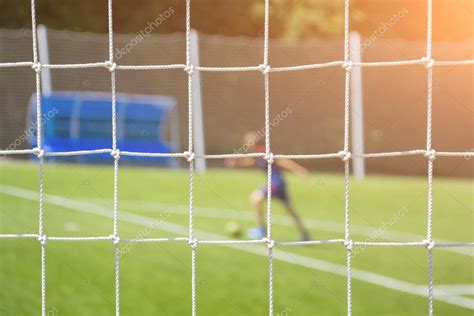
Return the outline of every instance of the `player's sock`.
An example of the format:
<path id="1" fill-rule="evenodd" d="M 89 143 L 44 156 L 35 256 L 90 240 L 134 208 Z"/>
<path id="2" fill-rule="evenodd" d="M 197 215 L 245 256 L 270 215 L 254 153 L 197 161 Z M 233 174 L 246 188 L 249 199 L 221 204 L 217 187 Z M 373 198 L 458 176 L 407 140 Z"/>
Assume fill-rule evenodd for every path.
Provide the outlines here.
<path id="1" fill-rule="evenodd" d="M 261 239 L 266 236 L 266 231 L 264 227 L 258 227 L 248 230 L 248 236 L 253 239 Z"/>
<path id="2" fill-rule="evenodd" d="M 308 232 L 304 232 L 301 237 L 301 241 L 310 241 L 311 239 L 311 238 Z"/>

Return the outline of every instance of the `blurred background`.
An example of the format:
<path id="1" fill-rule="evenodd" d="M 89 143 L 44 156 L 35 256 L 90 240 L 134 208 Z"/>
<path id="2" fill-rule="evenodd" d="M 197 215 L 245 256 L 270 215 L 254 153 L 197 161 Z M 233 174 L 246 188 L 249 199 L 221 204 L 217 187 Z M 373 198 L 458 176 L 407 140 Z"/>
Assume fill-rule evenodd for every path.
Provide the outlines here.
<path id="1" fill-rule="evenodd" d="M 272 130 L 272 146 L 275 153 L 301 154 L 338 152 L 343 146 L 344 71 L 338 67 L 296 72 L 272 73 L 271 78 L 271 119 L 281 117 Z M 422 66 L 362 69 L 363 112 L 365 153 L 422 149 L 426 148 L 426 69 Z M 304 1 L 272 1 L 270 36 L 270 64 L 275 67 L 343 60 L 343 1 L 324 0 Z M 114 1 L 115 60 L 119 64 L 132 65 L 185 63 L 185 1 L 120 1 Z M 192 2 L 192 28 L 198 31 L 200 66 L 255 66 L 262 62 L 263 1 L 254 0 L 224 1 L 196 0 Z M 200 75 L 206 154 L 229 153 L 240 147 L 243 132 L 263 129 L 263 79 L 259 73 L 204 73 Z M 354 0 L 352 4 L 351 29 L 361 34 L 361 61 L 386 61 L 418 59 L 426 55 L 426 4 L 422 1 L 390 0 Z M 62 2 L 44 0 L 37 3 L 37 23 L 46 26 L 49 56 L 51 64 L 98 62 L 108 59 L 106 3 L 89 0 Z M 473 149 L 473 65 L 453 67 L 437 67 L 434 72 L 433 148 L 439 151 L 469 151 Z M 473 57 L 472 1 L 440 0 L 434 2 L 434 60 L 467 60 Z M 187 75 L 181 70 L 161 71 L 120 71 L 117 75 L 117 92 L 124 93 L 172 96 L 176 101 L 179 125 L 179 152 L 187 148 Z M 25 129 L 28 102 L 35 89 L 34 73 L 28 68 L 7 68 L 0 71 L 0 148 L 8 148 Z M 0 62 L 32 61 L 30 1 L 0 1 Z M 53 91 L 110 91 L 110 76 L 106 68 L 51 70 L 51 84 Z M 414 157 L 408 163 L 404 158 L 384 159 L 371 159 L 366 162 L 368 173 L 426 174 L 424 157 Z M 468 159 L 438 159 L 434 174 L 446 176 L 473 177 L 473 168 Z M 310 160 L 302 162 L 314 170 L 335 171 L 341 164 L 335 160 Z M 27 142 L 22 142 L 16 149 L 29 147 Z M 208 163 L 220 166 L 221 160 Z"/>

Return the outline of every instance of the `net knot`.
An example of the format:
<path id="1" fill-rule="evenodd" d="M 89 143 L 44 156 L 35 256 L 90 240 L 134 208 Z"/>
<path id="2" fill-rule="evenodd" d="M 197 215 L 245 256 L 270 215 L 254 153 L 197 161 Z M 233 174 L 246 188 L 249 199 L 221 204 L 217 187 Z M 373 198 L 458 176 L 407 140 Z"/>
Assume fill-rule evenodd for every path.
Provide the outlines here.
<path id="1" fill-rule="evenodd" d="M 264 237 L 263 240 L 265 244 L 268 249 L 272 249 L 275 244 L 274 240 L 272 240 L 266 237 Z"/>
<path id="2" fill-rule="evenodd" d="M 110 72 L 114 72 L 116 70 L 117 64 L 115 62 L 109 61 L 105 61 L 105 66 Z"/>
<path id="3" fill-rule="evenodd" d="M 435 243 L 433 241 L 425 240 L 423 242 L 426 247 L 428 250 L 432 250 L 435 246 Z"/>
<path id="4" fill-rule="evenodd" d="M 188 162 L 192 162 L 194 160 L 195 156 L 194 152 L 191 152 L 187 151 L 185 152 L 184 153 L 185 157 Z"/>
<path id="5" fill-rule="evenodd" d="M 338 153 L 343 162 L 346 162 L 351 159 L 352 155 L 350 152 L 341 151 Z"/>
<path id="6" fill-rule="evenodd" d="M 342 66 L 346 71 L 351 72 L 353 68 L 353 63 L 350 59 L 349 61 L 345 61 Z"/>
<path id="7" fill-rule="evenodd" d="M 36 73 L 40 73 L 41 71 L 41 69 L 42 67 L 40 62 L 36 62 L 34 63 L 33 63 L 31 67 L 32 67 L 32 68 Z"/>
<path id="8" fill-rule="evenodd" d="M 275 160 L 274 159 L 274 154 L 270 152 L 270 153 L 265 154 L 264 158 L 269 164 L 273 164 Z"/>
<path id="9" fill-rule="evenodd" d="M 347 250 L 352 251 L 353 247 L 353 241 L 351 240 L 346 240 L 345 239 L 344 244 Z"/>
<path id="10" fill-rule="evenodd" d="M 421 60 L 427 69 L 428 68 L 432 68 L 434 66 L 435 62 L 435 60 L 431 58 L 429 58 L 425 56 Z"/>
<path id="11" fill-rule="evenodd" d="M 268 65 L 260 64 L 258 67 L 259 69 L 262 73 L 263 74 L 265 75 L 269 73 L 270 71 L 270 66 Z"/>
<path id="12" fill-rule="evenodd" d="M 430 150 L 425 152 L 424 156 L 428 158 L 432 161 L 434 161 L 436 158 L 436 151 L 432 149 Z"/>
<path id="13" fill-rule="evenodd" d="M 196 249 L 198 245 L 198 240 L 194 238 L 188 240 L 188 244 L 190 245 L 192 249 Z"/>
<path id="14" fill-rule="evenodd" d="M 38 240 L 41 244 L 42 245 L 44 246 L 46 243 L 46 239 L 47 239 L 45 235 L 40 235 L 39 237 L 38 235 Z"/>
<path id="15" fill-rule="evenodd" d="M 184 71 L 189 75 L 191 75 L 189 76 L 193 75 L 194 71 L 194 67 L 193 65 L 189 65 L 184 67 Z"/>
<path id="16" fill-rule="evenodd" d="M 116 149 L 112 150 L 110 154 L 111 154 L 111 155 L 114 159 L 119 160 L 120 158 L 120 151 L 119 149 Z"/>
<path id="17" fill-rule="evenodd" d="M 33 149 L 33 153 L 39 158 L 37 159 L 40 159 L 44 157 L 44 150 L 41 149 L 36 147 L 36 148 Z"/>
<path id="18" fill-rule="evenodd" d="M 109 238 L 112 240 L 114 245 L 118 245 L 120 242 L 120 237 L 113 235 L 109 235 Z"/>

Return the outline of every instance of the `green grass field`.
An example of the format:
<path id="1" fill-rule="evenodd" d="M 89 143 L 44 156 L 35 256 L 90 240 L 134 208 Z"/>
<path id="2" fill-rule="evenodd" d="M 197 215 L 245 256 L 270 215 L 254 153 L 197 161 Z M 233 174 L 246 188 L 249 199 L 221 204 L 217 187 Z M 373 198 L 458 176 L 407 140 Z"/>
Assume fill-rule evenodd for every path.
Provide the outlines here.
<path id="1" fill-rule="evenodd" d="M 165 243 L 138 243 L 121 244 L 120 275 L 122 315 L 189 315 L 191 311 L 191 252 L 188 244 L 181 241 Z M 47 315 L 113 315 L 115 311 L 115 284 L 113 246 L 112 241 L 48 241 L 46 246 L 47 292 Z M 373 248 L 357 248 L 353 261 L 353 315 L 427 315 L 427 250 L 421 247 Z M 338 244 L 308 246 L 278 246 L 275 251 L 274 272 L 274 315 L 342 315 L 346 313 L 345 247 Z M 200 244 L 197 249 L 197 311 L 199 315 L 268 315 L 268 262 L 265 245 L 247 245 L 235 248 L 221 245 Z M 46 164 L 44 181 L 45 198 L 44 207 L 46 236 L 107 236 L 112 234 L 113 170 L 111 166 L 93 166 L 58 164 Z M 352 239 L 360 241 L 421 241 L 426 236 L 427 216 L 427 179 L 423 178 L 370 176 L 364 181 L 351 181 L 351 211 Z M 120 167 L 119 182 L 119 204 L 121 215 L 118 229 L 121 238 L 187 237 L 189 189 L 188 171 L 130 167 Z M 203 175 L 196 175 L 194 198 L 196 208 L 194 225 L 197 239 L 230 238 L 225 227 L 229 221 L 238 222 L 244 231 L 256 225 L 248 203 L 248 194 L 265 181 L 265 176 L 257 170 L 212 170 Z M 34 239 L 0 239 L 0 315 L 40 315 L 40 243 Z M 344 183 L 341 174 L 315 174 L 307 178 L 288 176 L 289 188 L 294 203 L 310 230 L 314 240 L 344 238 Z M 33 163 L 5 161 L 0 163 L 0 234 L 38 234 L 38 165 Z M 473 315 L 474 304 L 472 248 L 446 249 L 435 248 L 434 253 L 435 315 Z M 473 241 L 473 181 L 435 178 L 433 235 L 436 241 Z M 298 240 L 297 231 L 280 206 L 274 202 L 273 238 L 280 241 Z"/>

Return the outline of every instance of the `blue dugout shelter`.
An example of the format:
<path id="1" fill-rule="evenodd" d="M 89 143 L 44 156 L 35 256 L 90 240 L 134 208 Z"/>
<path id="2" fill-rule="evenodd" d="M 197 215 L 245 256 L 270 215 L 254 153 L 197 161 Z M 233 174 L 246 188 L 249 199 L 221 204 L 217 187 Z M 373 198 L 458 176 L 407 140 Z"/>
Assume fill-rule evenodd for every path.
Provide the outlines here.
<path id="1" fill-rule="evenodd" d="M 46 152 L 59 152 L 100 149 L 112 149 L 112 109 L 110 93 L 90 92 L 54 92 L 48 95 L 41 95 L 43 134 L 43 147 Z M 179 152 L 179 125 L 175 98 L 164 96 L 126 94 L 117 94 L 116 103 L 117 137 L 117 147 L 122 151 L 158 153 Z M 147 164 L 173 165 L 171 158 L 156 158 L 123 156 L 120 161 Z M 110 154 L 94 154 L 55 159 L 98 163 L 111 160 Z M 29 102 L 27 127 L 36 124 L 36 97 L 34 94 Z M 28 142 L 32 148 L 37 147 L 36 134 L 32 134 Z M 55 158 L 47 157 L 51 160 Z"/>

